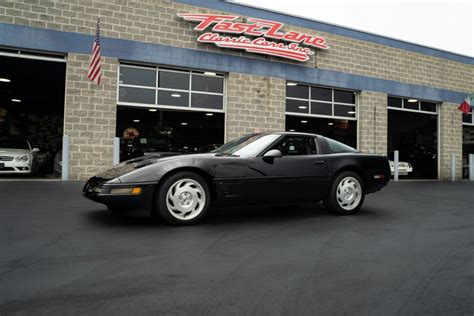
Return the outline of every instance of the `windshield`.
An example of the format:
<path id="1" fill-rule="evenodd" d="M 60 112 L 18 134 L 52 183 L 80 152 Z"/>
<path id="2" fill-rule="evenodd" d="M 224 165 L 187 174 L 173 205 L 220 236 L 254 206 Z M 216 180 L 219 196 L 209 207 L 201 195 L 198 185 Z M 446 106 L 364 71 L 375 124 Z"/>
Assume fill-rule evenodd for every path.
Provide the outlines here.
<path id="1" fill-rule="evenodd" d="M 281 136 L 276 134 L 255 134 L 251 135 L 246 135 L 240 138 L 227 143 L 220 147 L 212 151 L 212 153 L 216 153 L 222 155 L 228 155 L 244 157 L 253 157 L 257 155 L 261 152 Z"/>
<path id="2" fill-rule="evenodd" d="M 25 137 L 18 136 L 2 137 L 0 135 L 0 148 L 22 149 L 25 149 L 30 150 L 30 147 Z"/>

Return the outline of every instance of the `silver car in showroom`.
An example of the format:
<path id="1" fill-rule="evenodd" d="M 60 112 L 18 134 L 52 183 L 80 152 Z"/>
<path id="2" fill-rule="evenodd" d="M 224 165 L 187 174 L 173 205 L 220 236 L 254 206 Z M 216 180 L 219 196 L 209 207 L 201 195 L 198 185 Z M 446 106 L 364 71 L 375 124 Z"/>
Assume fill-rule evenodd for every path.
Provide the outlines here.
<path id="1" fill-rule="evenodd" d="M 30 175 L 35 172 L 36 168 L 35 158 L 36 154 L 40 150 L 37 148 L 33 148 L 27 138 L 19 135 L 13 136 L 0 136 L 0 175 L 5 174 L 21 174 Z"/>

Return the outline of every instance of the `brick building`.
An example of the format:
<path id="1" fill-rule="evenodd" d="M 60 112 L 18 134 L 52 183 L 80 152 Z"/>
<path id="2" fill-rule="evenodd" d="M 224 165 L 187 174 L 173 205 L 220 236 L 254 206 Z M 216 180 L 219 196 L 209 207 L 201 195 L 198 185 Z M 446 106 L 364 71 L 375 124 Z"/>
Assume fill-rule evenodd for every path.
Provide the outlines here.
<path id="1" fill-rule="evenodd" d="M 63 63 L 65 70 L 62 132 L 70 137 L 70 179 L 84 179 L 112 165 L 115 137 L 121 137 L 125 147 L 129 134 L 175 136 L 176 143 L 183 148 L 194 150 L 207 144 L 218 144 L 246 133 L 258 131 L 289 130 L 314 132 L 338 139 L 363 151 L 390 155 L 398 149 L 402 160 L 416 159 L 412 163 L 418 177 L 446 179 L 450 177 L 451 155 L 456 154 L 456 177 L 461 179 L 467 153 L 474 153 L 473 114 L 463 116 L 457 107 L 467 94 L 474 92 L 474 63 L 473 58 L 333 25 L 227 2 L 198 0 L 154 1 L 112 0 L 107 1 L 85 0 L 5 0 L 0 2 L 0 56 L 4 64 L 17 57 Z M 296 61 L 284 56 L 269 55 L 268 47 L 254 52 L 200 42 L 196 39 L 206 32 L 213 32 L 227 38 L 243 36 L 252 41 L 259 37 L 288 49 L 292 41 L 280 39 L 281 34 L 301 34 L 325 40 L 326 50 L 297 40 L 299 50 L 307 53 L 308 61 Z M 195 29 L 200 22 L 182 16 L 196 13 L 228 16 L 223 22 L 238 22 L 242 25 L 259 23 L 265 34 L 251 34 L 251 30 L 230 33 L 222 28 L 211 30 L 217 22 L 201 31 Z M 87 70 L 98 15 L 101 19 L 103 81 L 98 86 L 87 80 Z M 284 24 L 272 37 L 269 31 L 272 20 Z M 43 81 L 56 73 L 44 73 Z"/>

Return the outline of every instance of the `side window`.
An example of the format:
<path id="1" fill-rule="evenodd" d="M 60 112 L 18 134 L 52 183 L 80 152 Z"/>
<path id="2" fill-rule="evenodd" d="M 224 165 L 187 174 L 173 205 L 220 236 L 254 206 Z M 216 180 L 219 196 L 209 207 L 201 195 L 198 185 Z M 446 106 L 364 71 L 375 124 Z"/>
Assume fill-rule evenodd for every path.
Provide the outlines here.
<path id="1" fill-rule="evenodd" d="M 315 141 L 313 137 L 295 136 L 287 136 L 282 142 L 278 144 L 275 148 L 281 151 L 283 156 L 288 156 L 309 155 L 313 155 L 317 153 Z"/>
<path id="2" fill-rule="evenodd" d="M 353 148 L 349 146 L 334 140 L 329 138 L 326 138 L 327 141 L 331 149 L 332 153 L 346 153 L 355 152 L 357 151 Z"/>

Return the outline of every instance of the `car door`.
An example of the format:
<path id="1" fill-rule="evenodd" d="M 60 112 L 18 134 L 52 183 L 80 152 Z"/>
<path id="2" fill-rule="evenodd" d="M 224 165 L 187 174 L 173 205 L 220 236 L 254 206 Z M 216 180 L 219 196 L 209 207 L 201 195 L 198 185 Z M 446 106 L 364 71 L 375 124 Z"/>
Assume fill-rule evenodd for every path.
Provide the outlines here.
<path id="1" fill-rule="evenodd" d="M 245 177 L 246 196 L 250 204 L 276 204 L 319 200 L 324 196 L 327 190 L 327 183 L 329 175 L 329 170 L 326 156 L 318 154 L 316 140 L 314 137 L 303 135 L 288 135 L 266 151 L 277 149 L 282 153 L 282 157 L 277 157 L 267 158 L 262 155 L 248 159 Z"/>

